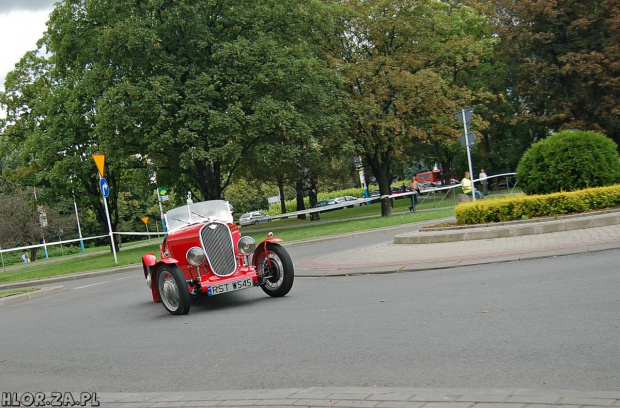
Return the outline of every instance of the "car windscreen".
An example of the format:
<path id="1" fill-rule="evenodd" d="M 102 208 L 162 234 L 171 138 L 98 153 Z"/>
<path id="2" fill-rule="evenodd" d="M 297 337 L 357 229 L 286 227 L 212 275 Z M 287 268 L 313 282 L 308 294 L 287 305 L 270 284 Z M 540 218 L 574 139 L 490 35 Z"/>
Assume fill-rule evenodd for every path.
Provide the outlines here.
<path id="1" fill-rule="evenodd" d="M 168 231 L 173 231 L 184 226 L 202 222 L 213 221 L 220 221 L 230 223 L 234 221 L 227 202 L 223 200 L 211 200 L 202 202 L 194 203 L 169 210 L 165 215 Z"/>

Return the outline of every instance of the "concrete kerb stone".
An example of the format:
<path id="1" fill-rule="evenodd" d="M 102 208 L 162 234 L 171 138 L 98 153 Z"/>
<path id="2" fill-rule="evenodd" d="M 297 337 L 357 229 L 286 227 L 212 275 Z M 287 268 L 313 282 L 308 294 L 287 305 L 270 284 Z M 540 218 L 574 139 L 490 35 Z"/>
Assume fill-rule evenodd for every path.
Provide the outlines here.
<path id="1" fill-rule="evenodd" d="M 602 212 L 552 217 L 533 220 L 505 222 L 490 224 L 460 227 L 434 228 L 421 228 L 415 231 L 396 235 L 394 239 L 394 244 L 423 244 L 499 238 L 558 232 L 620 224 L 620 210 L 609 210 Z"/>
<path id="2" fill-rule="evenodd" d="M 32 299 L 49 295 L 60 293 L 66 290 L 64 286 L 55 286 L 53 287 L 41 288 L 31 292 L 23 293 L 0 297 L 0 308 L 18 303 Z"/>
<path id="3" fill-rule="evenodd" d="M 567 219 L 567 222 L 557 221 L 541 222 L 537 227 L 539 233 L 546 233 L 561 232 L 576 229 L 571 226 L 572 221 Z"/>
<path id="4" fill-rule="evenodd" d="M 103 269 L 81 273 L 63 275 L 59 275 L 54 277 L 31 280 L 12 282 L 4 283 L 0 284 L 0 291 L 29 288 L 66 281 L 84 279 L 123 272 L 130 269 L 140 267 L 140 264 L 131 264 L 133 265 L 128 265 Z"/>

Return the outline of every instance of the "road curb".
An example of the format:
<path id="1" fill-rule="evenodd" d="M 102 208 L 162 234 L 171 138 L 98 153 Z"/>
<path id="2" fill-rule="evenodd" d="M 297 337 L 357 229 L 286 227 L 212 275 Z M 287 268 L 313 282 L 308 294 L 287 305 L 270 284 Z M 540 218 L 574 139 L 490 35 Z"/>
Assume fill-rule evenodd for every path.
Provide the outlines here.
<path id="1" fill-rule="evenodd" d="M 405 224 L 371 229 L 322 237 L 294 241 L 284 242 L 280 243 L 285 247 L 293 247 L 301 245 L 316 243 L 321 243 L 353 238 L 362 237 L 370 235 L 384 234 L 389 233 L 395 230 L 402 229 L 412 228 L 413 225 L 420 226 L 434 225 L 447 222 L 454 222 L 456 217 L 447 217 L 445 218 L 413 222 Z"/>
<path id="2" fill-rule="evenodd" d="M 94 277 L 120 273 L 130 269 L 142 267 L 140 263 L 116 267 L 114 267 L 92 271 L 82 273 L 74 274 L 59 275 L 54 277 L 23 281 L 11 282 L 0 284 L 0 291 L 30 288 L 38 286 L 67 281 L 85 279 Z"/>
<path id="3" fill-rule="evenodd" d="M 60 293 L 66 290 L 64 286 L 55 286 L 53 287 L 41 288 L 35 291 L 26 293 L 11 295 L 0 298 L 0 308 L 11 305 L 26 301 L 32 299 L 50 295 Z"/>
<path id="4" fill-rule="evenodd" d="M 620 249 L 620 242 L 617 243 L 567 248 L 536 252 L 528 252 L 512 255 L 499 255 L 494 257 L 478 258 L 474 260 L 439 260 L 422 264 L 404 264 L 371 268 L 342 269 L 335 266 L 331 269 L 309 268 L 300 267 L 295 270 L 295 276 L 301 278 L 340 277 L 367 275 L 373 275 L 420 272 L 480 265 L 494 264 L 564 256 L 605 251 L 610 250 Z"/>
<path id="5" fill-rule="evenodd" d="M 511 237 L 567 231 L 600 227 L 620 224 L 620 211 L 615 210 L 584 216 L 572 216 L 556 217 L 526 221 L 505 222 L 494 224 L 478 225 L 469 227 L 420 229 L 412 232 L 396 235 L 394 239 L 394 244 L 426 244 Z"/>

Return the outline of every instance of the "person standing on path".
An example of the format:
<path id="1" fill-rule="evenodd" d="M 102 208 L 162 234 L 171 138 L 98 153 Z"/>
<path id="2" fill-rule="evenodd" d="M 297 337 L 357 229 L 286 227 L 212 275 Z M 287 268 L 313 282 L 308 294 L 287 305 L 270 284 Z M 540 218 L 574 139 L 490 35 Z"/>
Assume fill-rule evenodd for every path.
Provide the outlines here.
<path id="1" fill-rule="evenodd" d="M 415 212 L 415 208 L 418 203 L 418 195 L 420 191 L 418 183 L 416 179 L 416 175 L 415 174 L 411 176 L 409 186 L 412 192 L 411 197 L 411 205 L 409 208 L 410 212 Z"/>
<path id="2" fill-rule="evenodd" d="M 481 183 L 483 187 L 483 193 L 484 195 L 488 195 L 488 184 L 487 175 L 485 172 L 484 168 L 482 168 L 480 172 L 479 177 Z"/>

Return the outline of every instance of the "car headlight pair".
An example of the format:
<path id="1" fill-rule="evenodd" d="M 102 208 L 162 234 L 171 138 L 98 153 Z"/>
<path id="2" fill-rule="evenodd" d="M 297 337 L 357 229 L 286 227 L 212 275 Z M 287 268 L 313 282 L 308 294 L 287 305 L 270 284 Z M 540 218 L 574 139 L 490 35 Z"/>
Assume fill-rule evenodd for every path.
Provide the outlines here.
<path id="1" fill-rule="evenodd" d="M 206 259 L 206 255 L 203 249 L 198 247 L 192 247 L 187 252 L 186 256 L 188 263 L 196 267 L 202 265 Z M 238 243 L 238 247 L 239 251 L 245 255 L 252 255 L 256 247 L 256 243 L 254 239 L 248 236 L 245 236 L 240 239 Z"/>

